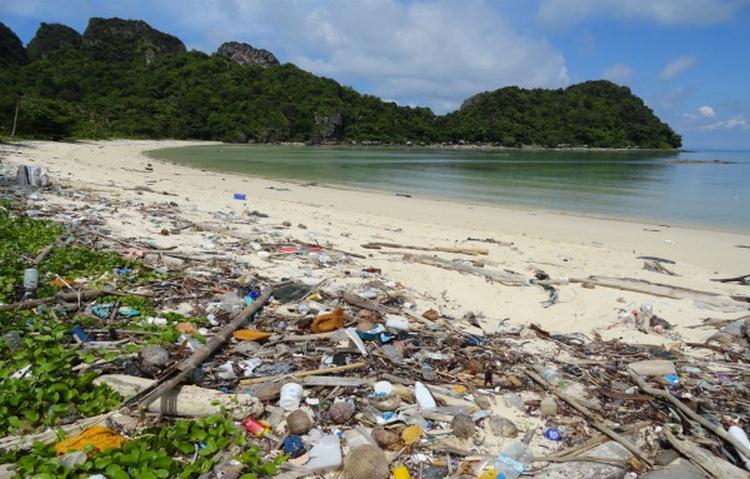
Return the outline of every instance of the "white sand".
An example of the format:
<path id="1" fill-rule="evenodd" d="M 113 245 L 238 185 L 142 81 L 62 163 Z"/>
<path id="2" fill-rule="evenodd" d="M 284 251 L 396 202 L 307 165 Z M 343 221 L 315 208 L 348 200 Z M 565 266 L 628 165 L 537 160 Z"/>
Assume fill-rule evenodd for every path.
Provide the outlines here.
<path id="1" fill-rule="evenodd" d="M 192 143 L 173 141 L 108 141 L 73 143 L 37 142 L 0 147 L 0 155 L 8 170 L 22 163 L 45 165 L 56 182 L 101 192 L 102 198 L 135 199 L 146 203 L 176 201 L 186 219 L 217 222 L 215 212 L 260 211 L 270 216 L 251 225 L 243 221 L 229 225 L 245 235 L 268 229 L 283 237 L 308 242 L 316 241 L 338 249 L 373 257 L 357 260 L 346 268 L 355 273 L 368 266 L 382 268 L 384 276 L 413 290 L 418 312 L 430 307 L 456 319 L 471 311 L 485 316 L 482 325 L 490 329 L 502 318 L 517 324 L 536 323 L 553 332 L 599 332 L 604 338 L 621 337 L 641 343 L 669 343 L 674 340 L 658 335 L 641 333 L 617 320 L 617 310 L 629 303 L 651 302 L 659 316 L 677 326 L 676 331 L 687 341 L 701 341 L 714 330 L 684 328 L 708 317 L 731 318 L 741 315 L 700 310 L 690 299 L 676 300 L 604 288 L 585 289 L 579 283 L 561 287 L 559 303 L 546 309 L 540 304 L 547 296 L 539 287 L 509 287 L 490 283 L 481 278 L 407 262 L 393 250 L 363 250 L 362 243 L 377 241 L 426 246 L 487 247 L 491 254 L 482 258 L 498 269 L 508 269 L 528 275 L 541 268 L 554 277 L 585 277 L 589 275 L 626 276 L 727 294 L 732 292 L 748 294 L 750 287 L 712 282 L 712 278 L 750 273 L 750 249 L 737 249 L 736 244 L 750 244 L 750 235 L 697 229 L 483 205 L 471 205 L 322 186 L 307 186 L 234 174 L 206 172 L 150 159 L 142 153 L 146 150 Z M 204 247 L 208 234 L 157 235 L 162 226 L 142 217 L 137 208 L 125 205 L 107 225 L 121 237 L 154 239 L 161 245 L 179 245 L 181 250 Z M 672 277 L 643 270 L 640 255 L 660 256 L 678 262 L 670 267 L 680 276 Z M 249 249 L 235 259 L 268 272 L 295 271 L 289 264 L 262 261 Z M 137 185 L 174 193 L 177 197 L 132 191 Z M 466 237 L 489 238 L 514 244 L 507 246 L 466 241 Z M 46 200 L 74 205 L 67 199 L 46 194 Z M 232 199 L 233 192 L 247 193 L 247 202 Z M 439 257 L 473 259 L 463 255 L 436 253 Z M 154 172 L 144 170 L 148 162 L 154 164 Z M 282 221 L 290 221 L 293 227 L 281 228 Z"/>

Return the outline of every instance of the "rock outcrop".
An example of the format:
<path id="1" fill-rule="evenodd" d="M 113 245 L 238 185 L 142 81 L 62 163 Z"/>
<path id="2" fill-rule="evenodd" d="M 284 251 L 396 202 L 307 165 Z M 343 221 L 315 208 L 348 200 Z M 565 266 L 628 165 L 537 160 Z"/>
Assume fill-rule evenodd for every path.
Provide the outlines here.
<path id="1" fill-rule="evenodd" d="M 94 17 L 90 19 L 86 30 L 83 35 L 83 46 L 97 59 L 108 61 L 142 61 L 149 65 L 157 56 L 163 55 L 183 53 L 186 49 L 182 41 L 176 37 L 159 31 L 153 28 L 145 22 L 140 20 L 127 20 L 116 18 L 107 19 Z"/>
<path id="2" fill-rule="evenodd" d="M 341 112 L 325 113 L 319 113 L 315 112 L 314 117 L 315 127 L 310 143 L 315 144 L 334 143 L 342 141 L 344 128 L 343 116 Z"/>
<path id="3" fill-rule="evenodd" d="M 215 54 L 221 56 L 228 58 L 237 63 L 242 65 L 246 65 L 267 67 L 280 64 L 277 58 L 270 52 L 264 49 L 257 49 L 246 43 L 242 43 L 233 41 L 223 43 L 217 50 Z"/>
<path id="4" fill-rule="evenodd" d="M 30 59 L 33 60 L 46 57 L 51 54 L 70 49 L 79 49 L 82 44 L 82 36 L 74 29 L 65 25 L 59 24 L 55 24 L 41 23 L 34 37 L 29 43 L 27 47 L 27 52 Z"/>
<path id="5" fill-rule="evenodd" d="M 22 43 L 18 36 L 8 27 L 1 22 L 0 23 L 0 66 L 15 64 L 24 64 L 27 60 L 27 55 Z"/>

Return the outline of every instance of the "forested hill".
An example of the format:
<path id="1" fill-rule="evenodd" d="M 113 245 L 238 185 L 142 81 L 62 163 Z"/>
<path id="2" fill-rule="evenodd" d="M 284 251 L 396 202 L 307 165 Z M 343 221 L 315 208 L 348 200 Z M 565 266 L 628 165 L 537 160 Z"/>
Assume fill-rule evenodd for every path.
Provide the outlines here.
<path id="1" fill-rule="evenodd" d="M 314 143 L 338 142 L 363 143 L 481 143 L 507 146 L 534 145 L 550 147 L 562 146 L 672 148 L 681 146 L 681 139 L 627 88 L 605 81 L 592 81 L 556 90 L 505 88 L 472 96 L 458 111 L 440 117 L 427 108 L 401 107 L 304 71 L 291 64 L 280 64 L 271 52 L 242 43 L 226 42 L 213 55 L 188 50 L 177 37 L 155 30 L 143 21 L 92 18 L 83 34 L 61 24 L 42 24 L 26 48 L 12 30 L 0 24 L 0 136 L 11 133 L 15 110 L 19 106 L 16 134 L 23 137 L 54 138 L 72 137 L 85 138 L 134 137 L 145 138 L 184 138 L 244 142 L 296 141 Z"/>

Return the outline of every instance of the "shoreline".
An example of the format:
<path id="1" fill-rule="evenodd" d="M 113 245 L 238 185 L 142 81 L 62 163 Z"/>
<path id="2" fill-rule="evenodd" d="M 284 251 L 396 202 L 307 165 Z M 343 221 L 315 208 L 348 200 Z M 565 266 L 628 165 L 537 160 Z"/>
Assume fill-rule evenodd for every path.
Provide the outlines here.
<path id="1" fill-rule="evenodd" d="M 416 194 L 405 191 L 372 188 L 332 182 L 311 182 L 289 178 L 278 177 L 234 171 L 229 171 L 186 165 L 179 162 L 160 158 L 153 154 L 164 148 L 157 148 L 142 151 L 144 155 L 156 161 L 183 167 L 220 174 L 229 174 L 303 187 L 310 183 L 314 183 L 316 187 L 352 192 L 364 192 L 386 196 L 398 196 L 404 194 L 410 195 L 406 199 L 418 199 L 440 203 L 454 204 L 469 207 L 484 207 L 528 213 L 542 213 L 554 215 L 567 216 L 574 218 L 582 218 L 647 225 L 655 227 L 693 229 L 701 231 L 740 234 L 750 234 L 750 227 L 746 229 L 726 227 L 721 225 L 702 223 L 693 223 L 670 220 L 661 220 L 654 218 L 617 215 L 610 215 L 583 211 L 561 210 L 517 203 L 498 203 Z M 234 145 L 225 143 L 211 142 L 201 142 L 184 147 L 207 145 Z M 276 144 L 276 146 L 283 146 L 306 147 L 310 145 L 296 144 Z M 251 145 L 246 147 L 261 146 L 275 146 L 272 144 L 263 144 Z M 317 145 L 314 147 L 328 147 L 328 145 Z M 372 147 L 378 149 L 381 147 Z"/>
<path id="2" fill-rule="evenodd" d="M 170 163 L 146 156 L 146 150 L 171 146 L 187 146 L 198 142 L 117 141 L 68 144 L 35 141 L 18 146 L 0 145 L 1 168 L 13 176 L 18 164 L 44 164 L 52 180 L 71 193 L 64 197 L 39 190 L 39 200 L 61 205 L 73 215 L 96 214 L 97 204 L 78 201 L 75 191 L 84 191 L 102 201 L 122 204 L 117 215 L 101 217 L 113 234 L 123 239 L 155 242 L 159 247 L 177 247 L 182 251 L 204 251 L 216 242 L 216 234 L 205 230 L 162 236 L 158 219 L 144 214 L 141 209 L 176 204 L 187 222 L 213 225 L 243 238 L 265 237 L 308 244 L 317 244 L 353 255 L 340 281 L 354 281 L 362 268 L 376 268 L 393 281 L 407 286 L 419 308 L 435 307 L 444 315 L 458 319 L 468 314 L 477 315 L 482 325 L 492 330 L 507 317 L 512 325 L 537 323 L 551 332 L 592 334 L 650 344 L 671 343 L 671 337 L 641 333 L 618 320 L 618 310 L 631 304 L 652 303 L 657 314 L 669 321 L 686 341 L 704 341 L 706 330 L 687 328 L 707 317 L 734 318 L 739 314 L 706 310 L 686 299 L 672 299 L 599 287 L 589 289 L 573 283 L 560 288 L 559 302 L 549 308 L 541 306 L 547 295 L 536 287 L 512 288 L 489 282 L 483 278 L 409 261 L 410 250 L 364 248 L 366 243 L 379 242 L 423 247 L 486 248 L 487 256 L 468 256 L 452 252 L 424 253 L 446 260 L 476 261 L 490 269 L 514 271 L 528 276 L 541 269 L 552 277 L 586 278 L 592 275 L 635 278 L 726 295 L 747 294 L 747 287 L 710 281 L 716 278 L 747 274 L 750 250 L 737 248 L 735 244 L 750 244 L 750 235 L 672 226 L 653 228 L 654 224 L 559 214 L 535 209 L 525 210 L 402 197 L 376 192 L 304 185 L 241 175 L 224 174 Z M 317 277 L 319 270 L 299 265 L 300 258 L 265 261 L 246 244 L 233 258 L 237 265 L 275 275 Z M 677 262 L 669 267 L 679 276 L 668 276 L 644 270 L 642 256 L 656 256 Z M 248 201 L 233 200 L 234 192 L 246 192 Z"/>

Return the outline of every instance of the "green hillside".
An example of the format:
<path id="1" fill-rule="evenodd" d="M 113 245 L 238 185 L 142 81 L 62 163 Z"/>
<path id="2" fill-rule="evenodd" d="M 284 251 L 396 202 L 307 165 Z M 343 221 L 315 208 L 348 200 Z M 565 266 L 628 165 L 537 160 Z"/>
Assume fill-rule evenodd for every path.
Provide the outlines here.
<path id="1" fill-rule="evenodd" d="M 440 117 L 427 108 L 402 107 L 301 70 L 293 65 L 239 64 L 224 56 L 187 50 L 178 38 L 155 30 L 142 21 L 92 18 L 82 36 L 64 25 L 43 24 L 26 50 L 12 31 L 0 23 L 0 82 L 7 86 L 0 91 L 0 135 L 9 135 L 17 100 L 21 100 L 16 134 L 26 137 L 110 138 L 115 137 L 207 139 L 231 142 L 363 142 L 392 143 L 479 142 L 509 146 L 517 145 L 670 148 L 680 146 L 680 138 L 628 89 L 605 81 L 587 82 L 560 90 L 505 88 L 471 97 L 460 110 Z"/>

